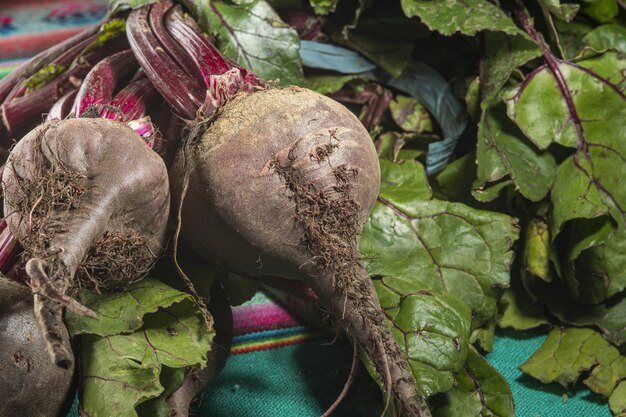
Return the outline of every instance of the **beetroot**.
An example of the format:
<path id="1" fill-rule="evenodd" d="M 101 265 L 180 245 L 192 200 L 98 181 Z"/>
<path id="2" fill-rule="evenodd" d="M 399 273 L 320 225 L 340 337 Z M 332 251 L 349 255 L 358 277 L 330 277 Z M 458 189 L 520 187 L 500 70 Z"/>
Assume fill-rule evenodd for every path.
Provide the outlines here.
<path id="1" fill-rule="evenodd" d="M 63 306 L 82 314 L 94 314 L 70 298 L 80 286 L 109 289 L 123 288 L 145 275 L 164 247 L 169 205 L 169 191 L 166 167 L 160 157 L 149 149 L 141 137 L 124 124 L 108 120 L 81 118 L 49 121 L 29 133 L 12 150 L 3 174 L 4 210 L 8 227 L 24 249 L 23 259 L 27 260 L 26 269 L 34 295 L 34 308 L 53 362 L 62 367 L 70 367 L 73 360 L 61 319 Z"/>
<path id="2" fill-rule="evenodd" d="M 58 417 L 70 390 L 73 376 L 73 367 L 62 369 L 54 365 L 49 359 L 45 342 L 41 335 L 38 325 L 33 313 L 33 300 L 29 287 L 0 276 L 0 393 L 0 417 Z M 67 329 L 59 329 L 63 337 L 67 337 Z"/>
<path id="3" fill-rule="evenodd" d="M 177 219 L 181 235 L 201 257 L 221 267 L 249 277 L 273 277 L 304 282 L 313 290 L 323 308 L 330 312 L 372 359 L 386 390 L 410 417 L 431 415 L 387 323 L 370 278 L 364 269 L 358 248 L 358 239 L 365 221 L 378 196 L 380 176 L 377 154 L 369 134 L 354 115 L 333 100 L 308 90 L 295 87 L 271 88 L 253 73 L 226 60 L 201 32 L 195 22 L 167 0 L 131 11 L 126 26 L 130 46 L 143 70 L 176 114 L 187 121 L 188 134 L 170 172 L 173 196 L 179 211 Z M 181 49 L 190 56 L 181 58 Z M 199 83 L 204 83 L 204 90 L 197 89 Z"/>
<path id="4" fill-rule="evenodd" d="M 321 303 L 356 340 L 373 360 L 387 388 L 411 417 L 428 414 L 405 360 L 387 324 L 369 276 L 363 268 L 357 243 L 362 227 L 378 195 L 380 174 L 376 152 L 368 133 L 353 114 L 333 100 L 304 89 L 291 87 L 283 89 L 274 89 L 238 96 L 221 108 L 200 139 L 192 142 L 176 159 L 170 173 L 174 197 L 183 195 L 183 180 L 188 174 L 188 183 L 181 215 L 181 235 L 194 250 L 210 262 L 243 275 L 255 277 L 273 276 L 304 281 L 313 289 Z"/>

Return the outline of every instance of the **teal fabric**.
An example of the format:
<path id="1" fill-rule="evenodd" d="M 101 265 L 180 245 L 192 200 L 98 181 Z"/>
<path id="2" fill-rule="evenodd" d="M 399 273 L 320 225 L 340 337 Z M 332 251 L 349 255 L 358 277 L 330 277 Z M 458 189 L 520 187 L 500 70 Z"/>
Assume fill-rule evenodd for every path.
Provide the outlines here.
<path id="1" fill-rule="evenodd" d="M 204 392 L 192 415 L 198 417 L 259 417 L 318 417 L 336 398 L 343 384 L 342 376 L 346 375 L 351 359 L 351 348 L 344 342 L 339 341 L 332 345 L 326 345 L 318 340 L 269 350 L 253 352 L 230 357 L 223 372 Z M 611 413 L 604 398 L 594 394 L 580 383 L 569 391 L 557 384 L 544 385 L 522 374 L 518 367 L 543 343 L 547 334 L 546 330 L 522 332 L 499 331 L 495 339 L 493 352 L 487 355 L 487 360 L 509 381 L 514 397 L 517 417 L 610 417 Z M 348 404 L 344 403 L 333 413 L 333 417 L 356 417 L 358 413 Z M 76 401 L 67 417 L 78 417 Z"/>
<path id="2" fill-rule="evenodd" d="M 555 383 L 548 385 L 542 384 L 523 374 L 518 368 L 523 363 L 539 348 L 548 335 L 546 330 L 519 332 L 520 331 L 500 330 L 495 338 L 493 351 L 486 356 L 488 360 L 505 378 L 509 382 L 515 402 L 517 417 L 610 417 L 611 415 L 606 399 L 593 393 L 580 382 L 573 389 L 567 390 Z"/>
<path id="3" fill-rule="evenodd" d="M 230 357 L 225 369 L 212 386 L 206 390 L 196 410 L 197 416 L 224 417 L 232 416 L 243 417 L 256 417 L 260 416 L 275 417 L 319 417 L 335 400 L 342 388 L 351 363 L 352 349 L 345 341 L 326 346 L 319 341 L 315 341 L 263 351 L 259 351 Z M 332 415 L 334 417 L 353 417 L 359 415 L 344 401 Z"/>

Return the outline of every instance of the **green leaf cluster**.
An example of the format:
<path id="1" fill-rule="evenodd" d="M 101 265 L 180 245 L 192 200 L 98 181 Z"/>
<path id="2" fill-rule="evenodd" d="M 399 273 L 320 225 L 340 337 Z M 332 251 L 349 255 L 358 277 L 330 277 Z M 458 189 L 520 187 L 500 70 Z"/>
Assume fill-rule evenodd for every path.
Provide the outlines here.
<path id="1" fill-rule="evenodd" d="M 98 293 L 87 290 L 81 291 L 80 302 L 97 313 L 97 318 L 81 317 L 68 313 L 66 323 L 72 335 L 80 335 L 81 369 L 80 376 L 80 396 L 83 412 L 93 417 L 109 417 L 167 416 L 169 412 L 164 399 L 181 386 L 187 367 L 205 367 L 214 334 L 213 328 L 208 329 L 205 319 L 190 295 L 176 290 L 154 279 L 146 279 L 119 293 Z"/>

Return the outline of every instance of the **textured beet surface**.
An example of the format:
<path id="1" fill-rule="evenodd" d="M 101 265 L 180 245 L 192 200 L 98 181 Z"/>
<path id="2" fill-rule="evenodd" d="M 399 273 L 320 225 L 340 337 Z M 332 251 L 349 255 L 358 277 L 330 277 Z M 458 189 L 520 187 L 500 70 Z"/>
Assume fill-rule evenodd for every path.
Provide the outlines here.
<path id="1" fill-rule="evenodd" d="M 55 332 L 62 326 L 61 315 L 64 306 L 84 315 L 90 313 L 71 298 L 77 288 L 83 286 L 113 290 L 123 288 L 145 275 L 164 247 L 169 207 L 169 184 L 164 163 L 133 130 L 121 123 L 103 119 L 81 119 L 47 122 L 26 135 L 12 151 L 3 174 L 4 210 L 8 227 L 24 249 L 24 258 L 31 285 L 35 293 L 35 312 L 48 341 L 53 359 L 60 366 L 68 366 L 69 356 L 67 340 Z"/>
<path id="2" fill-rule="evenodd" d="M 45 341 L 42 336 L 36 319 L 33 313 L 33 301 L 30 288 L 0 276 L 0 417 L 57 417 L 60 413 L 65 399 L 69 391 L 73 374 L 73 366 L 65 370 L 54 365 L 49 359 Z M 62 330 L 67 336 L 67 330 Z"/>
<path id="3" fill-rule="evenodd" d="M 170 174 L 174 197 L 185 195 L 181 218 L 181 236 L 206 260 L 243 275 L 258 277 L 272 276 L 303 281 L 317 294 L 321 306 L 332 314 L 342 327 L 355 338 L 373 360 L 386 388 L 411 417 L 430 415 L 426 405 L 416 388 L 414 379 L 388 327 L 370 278 L 363 267 L 358 248 L 359 235 L 379 192 L 380 172 L 377 155 L 370 136 L 356 117 L 343 106 L 328 98 L 305 89 L 290 87 L 239 95 L 221 107 L 199 140 L 191 140 L 178 155 Z"/>

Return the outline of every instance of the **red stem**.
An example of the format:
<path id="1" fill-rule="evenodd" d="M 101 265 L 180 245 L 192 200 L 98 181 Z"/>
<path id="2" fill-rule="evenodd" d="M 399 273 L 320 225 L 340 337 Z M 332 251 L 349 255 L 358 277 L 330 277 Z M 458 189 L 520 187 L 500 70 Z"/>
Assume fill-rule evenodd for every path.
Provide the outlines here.
<path id="1" fill-rule="evenodd" d="M 65 95 L 55 102 L 48 112 L 46 119 L 46 121 L 56 119 L 61 120 L 68 116 L 71 113 L 77 93 L 78 93 L 78 89 L 74 89 Z"/>
<path id="2" fill-rule="evenodd" d="M 151 7 L 148 18 L 153 34 L 159 42 L 172 58 L 190 78 L 194 84 L 192 88 L 195 91 L 202 91 L 204 88 L 200 80 L 202 75 L 188 53 L 185 52 L 179 43 L 175 41 L 166 29 L 164 25 L 164 15 L 171 12 L 173 5 L 171 0 L 167 0 L 156 3 Z"/>
<path id="3" fill-rule="evenodd" d="M 160 96 L 148 78 L 144 76 L 130 83 L 119 92 L 111 102 L 110 106 L 119 110 L 119 113 L 108 108 L 103 109 L 100 115 L 104 118 L 119 120 L 119 115 L 123 116 L 123 121 L 129 121 L 138 119 L 146 115 L 150 109 L 158 106 L 161 102 Z"/>
<path id="4" fill-rule="evenodd" d="M 100 104 L 107 104 L 112 100 L 114 91 L 120 80 L 129 75 L 137 69 L 138 65 L 131 50 L 127 49 L 107 57 L 98 62 L 88 73 L 83 82 L 76 97 L 73 110 L 76 117 L 82 115 L 87 108 L 93 105 Z"/>
<path id="5" fill-rule="evenodd" d="M 180 117 L 190 120 L 195 119 L 195 112 L 202 104 L 204 96 L 204 91 L 196 91 L 191 88 L 195 83 L 168 54 L 153 34 L 149 24 L 148 17 L 151 6 L 144 6 L 131 12 L 127 21 L 127 34 L 132 50 L 141 66 L 156 88 Z"/>
<path id="6" fill-rule="evenodd" d="M 565 78 L 559 67 L 560 60 L 552 53 L 548 45 L 541 34 L 535 29 L 531 21 L 532 19 L 526 10 L 522 2 L 517 0 L 514 5 L 513 12 L 517 20 L 534 42 L 538 44 L 542 51 L 543 57 L 548 67 L 554 76 L 558 87 L 565 101 L 568 110 L 569 116 L 575 127 L 579 141 L 578 147 L 587 154 L 587 144 L 585 138 L 581 120 L 576 109 L 573 98 L 565 80 Z"/>

